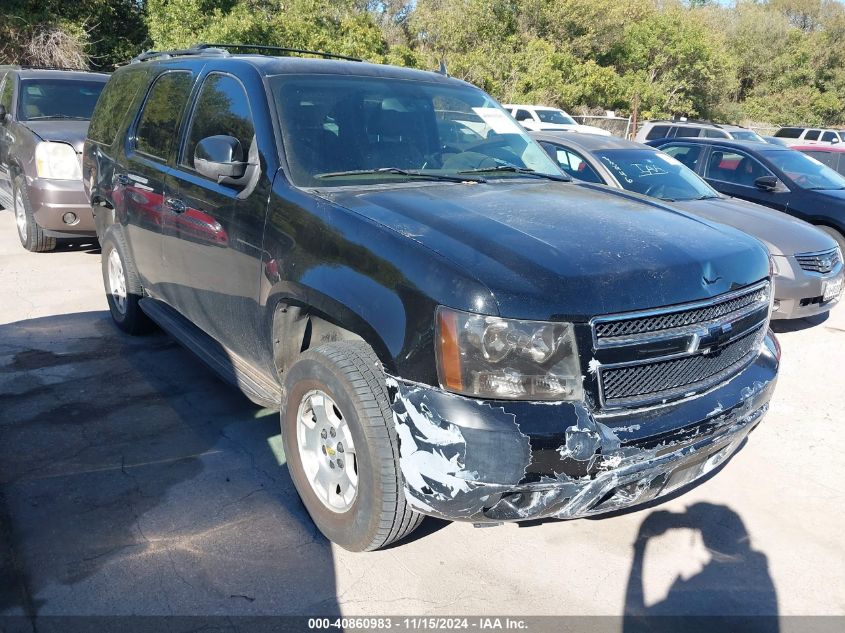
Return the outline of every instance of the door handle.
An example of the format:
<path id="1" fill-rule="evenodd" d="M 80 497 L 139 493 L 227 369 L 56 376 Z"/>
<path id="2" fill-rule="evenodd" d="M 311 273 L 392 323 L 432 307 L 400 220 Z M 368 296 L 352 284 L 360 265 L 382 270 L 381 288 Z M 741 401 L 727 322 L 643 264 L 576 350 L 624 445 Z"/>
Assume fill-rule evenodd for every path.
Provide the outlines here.
<path id="1" fill-rule="evenodd" d="M 182 213 L 186 211 L 187 207 L 183 201 L 176 198 L 168 197 L 170 198 L 166 198 L 165 203 L 168 209 L 175 213 Z"/>
<path id="2" fill-rule="evenodd" d="M 128 186 L 133 183 L 132 179 L 128 175 L 124 174 L 117 174 L 115 177 L 115 181 L 122 186 Z"/>

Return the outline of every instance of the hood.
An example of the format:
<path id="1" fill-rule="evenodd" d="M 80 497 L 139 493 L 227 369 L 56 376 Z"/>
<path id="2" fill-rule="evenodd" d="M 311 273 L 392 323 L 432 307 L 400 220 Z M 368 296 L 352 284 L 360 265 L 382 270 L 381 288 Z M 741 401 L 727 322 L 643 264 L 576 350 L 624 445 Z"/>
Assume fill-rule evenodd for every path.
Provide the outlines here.
<path id="1" fill-rule="evenodd" d="M 21 123 L 45 141 L 59 141 L 68 143 L 72 145 L 77 153 L 81 153 L 86 136 L 90 121 L 70 120 L 63 119 L 58 120 L 25 121 Z"/>
<path id="2" fill-rule="evenodd" d="M 584 321 L 596 315 L 663 306 L 710 297 L 762 279 L 768 275 L 768 255 L 760 242 L 730 227 L 708 221 L 604 187 L 521 179 L 513 182 L 500 181 L 484 184 L 450 184 L 434 183 L 320 190 L 320 196 L 399 232 L 447 258 L 493 292 L 503 317 Z"/>
<path id="3" fill-rule="evenodd" d="M 716 198 L 704 200 L 679 201 L 672 204 L 678 208 L 715 222 L 719 222 L 739 229 L 761 240 L 773 255 L 790 255 L 828 250 L 836 246 L 835 241 L 825 233 L 808 223 L 773 209 L 734 198 Z"/>

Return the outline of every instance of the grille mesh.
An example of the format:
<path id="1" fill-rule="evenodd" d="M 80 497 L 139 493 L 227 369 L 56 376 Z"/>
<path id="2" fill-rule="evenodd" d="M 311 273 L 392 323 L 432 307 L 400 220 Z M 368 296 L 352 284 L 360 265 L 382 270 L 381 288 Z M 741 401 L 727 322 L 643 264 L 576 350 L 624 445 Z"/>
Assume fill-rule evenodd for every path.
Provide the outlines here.
<path id="1" fill-rule="evenodd" d="M 799 255 L 795 256 L 801 268 L 806 271 L 825 274 L 831 272 L 840 261 L 840 254 L 838 249 L 834 249 L 822 253 Z"/>
<path id="2" fill-rule="evenodd" d="M 715 384 L 723 379 L 758 348 L 763 330 L 762 325 L 712 354 L 702 354 L 638 365 L 604 370 L 601 374 L 605 405 L 617 404 L 626 399 L 644 397 L 674 396 L 677 390 L 685 391 L 702 388 L 709 384 Z"/>
<path id="3" fill-rule="evenodd" d="M 595 333 L 597 339 L 627 336 L 653 332 L 702 323 L 728 316 L 757 302 L 767 301 L 767 288 L 763 287 L 751 291 L 746 294 L 703 307 L 643 317 L 595 323 Z"/>

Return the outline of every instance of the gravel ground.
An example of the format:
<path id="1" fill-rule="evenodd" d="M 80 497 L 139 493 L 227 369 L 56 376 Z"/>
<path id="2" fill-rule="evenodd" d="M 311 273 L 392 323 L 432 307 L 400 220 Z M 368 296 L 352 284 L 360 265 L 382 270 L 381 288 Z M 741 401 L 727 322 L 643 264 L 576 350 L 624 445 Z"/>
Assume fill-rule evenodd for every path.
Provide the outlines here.
<path id="1" fill-rule="evenodd" d="M 845 472 L 842 398 L 845 391 L 845 308 L 834 309 L 829 318 L 775 325 L 783 348 L 782 372 L 769 415 L 729 464 L 692 490 L 645 509 L 603 519 L 480 528 L 428 519 L 410 541 L 379 553 L 352 554 L 332 546 L 314 529 L 286 474 L 276 412 L 257 408 L 164 334 L 131 339 L 111 325 L 102 288 L 99 251 L 90 245 L 63 246 L 57 253 L 31 254 L 19 248 L 11 213 L 0 210 L 0 615 L 259 615 L 274 614 L 415 615 L 498 614 L 621 615 L 644 609 L 654 613 L 845 615 Z M 640 531 L 654 535 L 642 551 L 632 548 Z"/>

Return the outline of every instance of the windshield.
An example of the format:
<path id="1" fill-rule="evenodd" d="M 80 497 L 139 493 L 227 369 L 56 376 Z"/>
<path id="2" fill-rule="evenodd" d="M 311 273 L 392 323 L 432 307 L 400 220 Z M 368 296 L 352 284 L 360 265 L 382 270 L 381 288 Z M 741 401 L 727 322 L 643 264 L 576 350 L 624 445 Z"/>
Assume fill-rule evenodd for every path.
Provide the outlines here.
<path id="1" fill-rule="evenodd" d="M 804 189 L 824 190 L 845 189 L 845 177 L 815 159 L 795 150 L 784 150 L 780 151 L 767 151 L 764 156 L 782 171 L 798 186 Z"/>
<path id="2" fill-rule="evenodd" d="M 577 125 L 575 120 L 561 110 L 549 109 L 536 109 L 535 111 L 541 122 L 545 123 L 556 124 Z"/>
<path id="3" fill-rule="evenodd" d="M 766 142 L 763 138 L 756 133 L 751 130 L 731 130 L 730 133 L 733 139 L 760 142 Z"/>
<path id="4" fill-rule="evenodd" d="M 717 197 L 720 195 L 687 167 L 674 158 L 659 152 L 643 149 L 627 149 L 602 151 L 594 153 L 610 171 L 624 188 L 630 191 L 666 200 L 689 200 Z"/>
<path id="5" fill-rule="evenodd" d="M 89 120 L 100 93 L 105 85 L 105 81 L 89 81 L 58 79 L 21 80 L 19 103 L 20 120 L 67 119 Z"/>
<path id="6" fill-rule="evenodd" d="M 473 87 L 432 82 L 330 75 L 284 75 L 271 78 L 271 86 L 278 112 L 292 181 L 299 186 L 342 186 L 436 179 L 478 180 L 478 176 L 463 176 L 472 170 L 493 170 L 505 166 L 516 169 L 484 173 L 483 178 L 508 179 L 547 175 L 560 179 L 562 173 L 546 154 L 502 108 L 482 91 Z"/>

